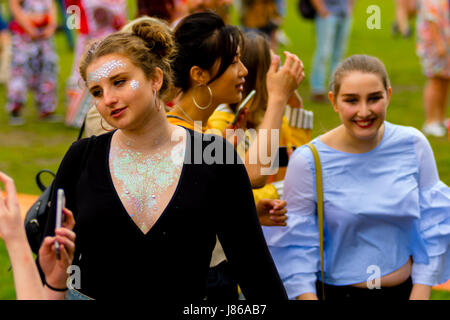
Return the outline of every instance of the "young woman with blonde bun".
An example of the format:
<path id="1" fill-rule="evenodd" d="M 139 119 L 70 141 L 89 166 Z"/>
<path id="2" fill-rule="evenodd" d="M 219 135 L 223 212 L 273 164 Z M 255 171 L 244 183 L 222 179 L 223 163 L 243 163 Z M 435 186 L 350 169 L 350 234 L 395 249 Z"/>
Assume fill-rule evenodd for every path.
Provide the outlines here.
<path id="1" fill-rule="evenodd" d="M 210 143 L 190 130 L 172 125 L 167 120 L 162 101 L 171 94 L 172 77 L 171 60 L 175 52 L 175 45 L 171 33 L 158 23 L 142 22 L 133 25 L 132 31 L 113 34 L 89 47 L 82 60 L 79 71 L 96 102 L 96 107 L 104 120 L 117 129 L 105 134 L 81 140 L 73 144 L 63 159 L 55 179 L 55 187 L 66 190 L 67 207 L 73 211 L 76 219 L 77 245 L 74 262 L 81 270 L 81 293 L 95 299 L 117 298 L 177 301 L 202 301 L 205 297 L 209 263 L 217 234 L 221 242 L 245 296 L 251 299 L 282 300 L 286 297 L 284 289 L 264 240 L 258 221 L 245 167 L 236 161 L 232 164 L 208 163 L 196 151 L 202 153 Z M 233 149 L 223 140 L 217 140 L 229 156 L 237 157 Z M 236 194 L 236 202 L 225 201 L 224 195 L 232 186 Z M 221 203 L 220 209 L 212 210 L 217 203 Z M 80 172 L 73 170 L 83 163 Z M 52 228 L 51 219 L 48 228 Z"/>

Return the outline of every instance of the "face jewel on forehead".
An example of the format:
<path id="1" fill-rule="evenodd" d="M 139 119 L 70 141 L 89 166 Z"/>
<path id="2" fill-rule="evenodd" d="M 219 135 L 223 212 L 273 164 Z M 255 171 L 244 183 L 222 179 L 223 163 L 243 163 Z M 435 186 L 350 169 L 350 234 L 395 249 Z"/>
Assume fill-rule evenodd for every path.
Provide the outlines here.
<path id="1" fill-rule="evenodd" d="M 113 60 L 105 63 L 99 68 L 93 72 L 89 73 L 88 77 L 88 81 L 91 82 L 98 82 L 103 78 L 107 78 L 112 71 L 117 68 L 126 66 L 122 61 L 118 60 Z"/>
<path id="2" fill-rule="evenodd" d="M 138 89 L 139 87 L 139 81 L 135 80 L 131 80 L 133 81 L 130 81 L 130 85 L 131 87 L 134 91 Z"/>

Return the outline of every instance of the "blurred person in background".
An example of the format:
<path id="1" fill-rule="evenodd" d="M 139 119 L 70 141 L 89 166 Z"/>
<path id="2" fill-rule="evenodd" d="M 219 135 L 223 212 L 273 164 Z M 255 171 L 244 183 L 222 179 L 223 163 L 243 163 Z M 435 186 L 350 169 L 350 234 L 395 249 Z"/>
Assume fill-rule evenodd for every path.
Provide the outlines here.
<path id="1" fill-rule="evenodd" d="M 171 24 L 175 12 L 176 4 L 174 0 L 137 0 L 138 10 L 137 17 L 145 16 L 154 17 L 164 20 Z"/>
<path id="2" fill-rule="evenodd" d="M 57 102 L 57 55 L 54 42 L 54 35 L 56 28 L 56 6 L 52 0 L 9 0 L 10 9 L 12 14 L 12 20 L 9 25 L 12 39 L 12 55 L 8 88 L 6 109 L 9 114 L 9 125 L 21 125 L 25 122 L 21 114 L 26 101 L 28 90 L 31 89 L 34 93 L 35 103 L 39 113 L 38 119 L 50 121 L 59 120 L 54 115 Z"/>
<path id="3" fill-rule="evenodd" d="M 277 42 L 276 35 L 282 22 L 282 18 L 275 0 L 242 0 L 241 3 L 242 9 L 241 22 L 245 29 L 249 31 L 252 30 L 266 35 L 270 42 L 272 50 L 277 51 Z"/>
<path id="4" fill-rule="evenodd" d="M 185 17 L 190 14 L 209 10 L 216 11 L 225 21 L 229 21 L 229 9 L 232 3 L 232 0 L 175 0 L 175 9 L 173 13 L 173 18 L 171 26 L 175 28 L 178 23 Z"/>
<path id="5" fill-rule="evenodd" d="M 421 0 L 418 16 L 417 25 L 417 53 L 421 61 L 423 72 L 427 79 L 423 93 L 423 99 L 425 111 L 425 123 L 422 130 L 426 135 L 441 137 L 446 135 L 446 129 L 445 120 L 447 100 L 450 80 L 450 25 L 449 8 L 450 4 L 448 0 Z"/>
<path id="6" fill-rule="evenodd" d="M 75 5 L 79 10 L 79 25 L 74 27 L 77 31 L 73 64 L 71 74 L 67 81 L 66 86 L 67 108 L 65 121 L 68 126 L 81 127 L 86 114 L 93 104 L 93 99 L 81 85 L 81 77 L 78 70 L 80 60 L 88 42 L 94 39 L 100 39 L 119 30 L 127 21 L 127 0 L 65 0 L 66 7 L 69 8 Z"/>
<path id="7" fill-rule="evenodd" d="M 10 42 L 10 38 L 8 30 L 8 26 L 6 21 L 2 13 L 2 8 L 0 5 L 0 83 L 6 83 L 8 79 L 9 71 L 10 58 L 11 54 Z"/>
<path id="8" fill-rule="evenodd" d="M 354 4 L 354 0 L 310 0 L 317 13 L 315 19 L 316 48 L 314 54 L 310 78 L 311 92 L 311 99 L 316 102 L 327 102 L 326 94 L 327 90 L 326 82 L 330 74 L 334 71 L 346 52 L 349 36 L 351 29 L 352 17 L 351 19 Z"/>
<path id="9" fill-rule="evenodd" d="M 406 38 L 410 37 L 412 33 L 409 21 L 411 18 L 415 16 L 417 8 L 417 0 L 394 0 L 395 4 L 395 21 L 392 27 L 392 33 L 395 35 L 399 34 Z"/>

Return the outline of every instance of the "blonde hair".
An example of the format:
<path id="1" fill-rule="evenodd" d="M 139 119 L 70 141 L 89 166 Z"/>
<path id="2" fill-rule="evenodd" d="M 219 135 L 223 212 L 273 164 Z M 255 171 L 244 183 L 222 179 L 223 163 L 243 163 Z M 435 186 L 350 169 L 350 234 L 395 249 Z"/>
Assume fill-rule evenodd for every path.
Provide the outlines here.
<path id="1" fill-rule="evenodd" d="M 155 18 L 141 17 L 123 27 L 121 31 L 110 35 L 101 41 L 97 41 L 89 44 L 81 60 L 79 70 L 82 77 L 85 82 L 87 81 L 86 72 L 87 67 L 95 60 L 100 57 L 110 54 L 120 54 L 130 59 L 133 64 L 141 69 L 148 79 L 152 78 L 156 67 L 160 68 L 163 72 L 163 83 L 158 95 L 164 100 L 169 100 L 172 93 L 173 81 L 173 77 L 171 65 L 173 57 L 176 51 L 174 42 L 171 30 L 164 21 Z"/>
<path id="2" fill-rule="evenodd" d="M 373 56 L 365 55 L 352 55 L 341 62 L 333 73 L 332 77 L 332 81 L 330 83 L 330 89 L 335 97 L 339 92 L 342 81 L 343 78 L 351 72 L 356 71 L 378 75 L 387 93 L 390 86 L 390 81 L 385 66 L 382 61 L 377 58 Z"/>

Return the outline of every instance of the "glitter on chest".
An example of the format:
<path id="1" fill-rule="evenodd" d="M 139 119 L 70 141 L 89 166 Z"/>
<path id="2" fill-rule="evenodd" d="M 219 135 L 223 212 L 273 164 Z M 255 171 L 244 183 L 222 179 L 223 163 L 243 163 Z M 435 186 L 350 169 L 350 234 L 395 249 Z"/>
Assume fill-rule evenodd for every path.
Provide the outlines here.
<path id="1" fill-rule="evenodd" d="M 160 199 L 174 183 L 178 182 L 178 178 L 181 172 L 182 164 L 174 163 L 171 159 L 169 152 L 163 152 L 159 154 L 147 155 L 140 152 L 132 151 L 127 148 L 112 147 L 110 156 L 111 172 L 117 184 L 117 191 L 126 208 L 134 222 L 138 225 L 142 232 L 146 233 L 155 222 L 159 216 L 155 216 L 158 211 Z"/>

